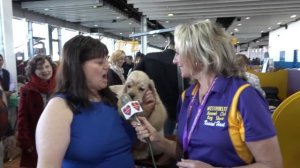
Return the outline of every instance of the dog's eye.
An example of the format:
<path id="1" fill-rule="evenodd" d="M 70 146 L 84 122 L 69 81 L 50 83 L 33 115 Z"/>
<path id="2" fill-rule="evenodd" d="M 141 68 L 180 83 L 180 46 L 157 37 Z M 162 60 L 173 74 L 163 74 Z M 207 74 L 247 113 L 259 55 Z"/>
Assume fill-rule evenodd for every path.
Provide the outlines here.
<path id="1" fill-rule="evenodd" d="M 146 90 L 143 88 L 139 88 L 139 91 L 143 91 L 142 92 Z"/>

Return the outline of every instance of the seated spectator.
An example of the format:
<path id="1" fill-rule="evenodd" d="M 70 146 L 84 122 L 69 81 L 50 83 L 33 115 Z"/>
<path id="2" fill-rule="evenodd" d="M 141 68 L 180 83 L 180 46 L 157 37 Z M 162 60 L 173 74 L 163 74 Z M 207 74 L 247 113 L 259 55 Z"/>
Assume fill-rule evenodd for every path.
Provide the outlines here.
<path id="1" fill-rule="evenodd" d="M 247 72 L 247 70 L 249 63 L 249 59 L 245 56 L 247 55 L 241 54 L 237 54 L 237 63 L 238 65 L 245 74 L 246 79 L 248 83 L 249 83 L 254 87 L 265 97 L 266 94 L 265 93 L 261 87 L 260 85 L 260 81 L 257 75 Z"/>

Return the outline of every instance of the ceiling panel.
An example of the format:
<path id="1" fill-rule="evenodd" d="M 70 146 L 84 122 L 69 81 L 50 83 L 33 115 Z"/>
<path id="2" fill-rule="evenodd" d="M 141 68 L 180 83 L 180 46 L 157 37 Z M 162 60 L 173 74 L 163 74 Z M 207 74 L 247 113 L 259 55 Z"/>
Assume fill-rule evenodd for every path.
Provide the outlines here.
<path id="1" fill-rule="evenodd" d="M 240 43 L 245 43 L 255 41 L 261 37 L 261 32 L 265 33 L 278 28 L 299 18 L 300 14 L 300 0 L 126 0 L 62 0 L 26 1 L 24 0 L 12 0 L 22 2 L 22 8 L 42 14 L 71 22 L 75 22 L 87 27 L 94 28 L 98 28 L 103 32 L 108 32 L 118 36 L 127 37 L 133 32 L 140 32 L 140 22 L 130 16 L 130 12 L 124 13 L 125 10 L 120 11 L 120 6 L 116 7 L 107 2 L 126 2 L 131 5 L 142 15 L 146 15 L 150 20 L 155 20 L 165 28 L 172 28 L 182 23 L 195 22 L 207 19 L 214 21 L 218 18 L 229 17 L 234 17 L 236 18 L 228 29 L 229 33 L 235 34 Z M 161 47 L 165 45 L 165 39 L 160 35 L 148 36 L 149 44 Z M 296 17 L 290 18 L 291 15 L 297 15 Z M 250 20 L 245 18 L 250 16 Z M 168 14 L 174 14 L 170 17 Z"/>

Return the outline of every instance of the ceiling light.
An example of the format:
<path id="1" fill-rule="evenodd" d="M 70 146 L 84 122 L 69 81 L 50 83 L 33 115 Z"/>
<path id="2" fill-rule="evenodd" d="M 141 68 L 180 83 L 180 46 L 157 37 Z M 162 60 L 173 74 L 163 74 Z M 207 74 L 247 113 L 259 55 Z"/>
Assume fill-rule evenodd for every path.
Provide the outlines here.
<path id="1" fill-rule="evenodd" d="M 116 19 L 120 19 L 119 15 L 118 17 L 117 15 Z"/>
<path id="2" fill-rule="evenodd" d="M 121 36 L 123 33 L 120 33 Z"/>
<path id="3" fill-rule="evenodd" d="M 130 21 L 129 25 L 133 24 L 131 23 Z"/>
<path id="4" fill-rule="evenodd" d="M 263 31 L 262 29 L 261 33 L 265 32 Z"/>
<path id="5" fill-rule="evenodd" d="M 98 27 L 97 23 L 96 25 L 95 23 L 94 27 Z"/>
<path id="6" fill-rule="evenodd" d="M 48 8 L 43 9 L 46 11 L 53 10 L 49 8 Z"/>
<path id="7" fill-rule="evenodd" d="M 268 29 L 271 30 L 273 28 L 269 27 Z"/>
<path id="8" fill-rule="evenodd" d="M 242 24 L 240 23 L 238 24 L 236 25 L 238 26 L 242 26 Z"/>
<path id="9" fill-rule="evenodd" d="M 206 19 L 206 21 L 210 21 L 210 19 Z"/>
<path id="10" fill-rule="evenodd" d="M 237 28 L 235 28 L 234 31 L 237 32 L 240 30 Z"/>
<path id="11" fill-rule="evenodd" d="M 169 41 L 164 41 L 167 43 Z"/>
<path id="12" fill-rule="evenodd" d="M 169 23 L 168 19 L 166 22 L 165 20 L 165 23 Z"/>
<path id="13" fill-rule="evenodd" d="M 294 18 L 298 15 L 291 15 L 290 18 Z"/>
<path id="14" fill-rule="evenodd" d="M 244 19 L 248 20 L 252 17 L 247 17 Z"/>
<path id="15" fill-rule="evenodd" d="M 282 22 L 278 22 L 277 25 L 280 25 L 281 23 Z"/>
<path id="16" fill-rule="evenodd" d="M 102 5 L 93 5 L 92 8 L 94 8 L 94 9 L 102 7 Z"/>
<path id="17" fill-rule="evenodd" d="M 168 12 L 167 16 L 171 17 L 175 15 L 173 13 L 169 13 Z"/>

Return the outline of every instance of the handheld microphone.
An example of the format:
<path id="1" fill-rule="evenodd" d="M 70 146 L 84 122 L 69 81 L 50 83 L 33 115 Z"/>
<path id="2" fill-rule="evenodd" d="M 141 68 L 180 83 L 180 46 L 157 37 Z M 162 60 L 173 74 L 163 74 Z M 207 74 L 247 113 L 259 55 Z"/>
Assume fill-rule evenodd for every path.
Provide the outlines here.
<path id="1" fill-rule="evenodd" d="M 141 126 L 142 124 L 138 117 L 138 113 L 144 112 L 139 102 L 137 101 L 133 101 L 129 95 L 127 94 L 123 94 L 120 98 L 122 106 L 121 109 L 121 111 L 124 116 L 126 120 L 131 120 L 134 118 Z M 150 152 L 153 166 L 155 167 L 153 168 L 157 168 L 156 163 L 154 157 L 153 151 L 150 139 L 148 136 L 145 140 L 147 143 L 149 147 Z"/>
<path id="2" fill-rule="evenodd" d="M 130 120 L 134 117 L 136 121 L 140 123 L 138 124 L 141 124 L 139 119 L 138 118 L 138 113 L 144 112 L 141 106 L 138 101 L 133 101 L 129 95 L 127 94 L 123 94 L 120 99 L 121 99 L 121 105 L 122 103 L 121 111 L 124 116 L 126 120 Z"/>

